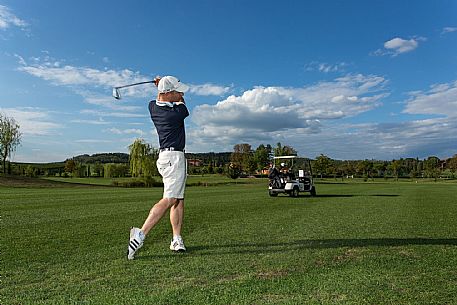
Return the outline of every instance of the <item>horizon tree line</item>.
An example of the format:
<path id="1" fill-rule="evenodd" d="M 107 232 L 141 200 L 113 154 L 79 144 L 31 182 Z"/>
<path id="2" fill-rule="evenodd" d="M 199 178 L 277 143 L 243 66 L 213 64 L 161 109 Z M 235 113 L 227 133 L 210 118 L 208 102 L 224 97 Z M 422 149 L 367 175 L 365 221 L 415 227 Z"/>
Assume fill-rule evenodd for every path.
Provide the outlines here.
<path id="1" fill-rule="evenodd" d="M 153 147 L 142 139 L 136 139 L 129 147 L 128 157 L 124 157 L 124 153 L 110 153 L 78 156 L 66 160 L 64 165 L 50 165 L 39 166 L 30 164 L 24 165 L 19 164 L 12 165 L 7 160 L 20 144 L 22 135 L 19 130 L 20 126 L 15 120 L 0 113 L 0 153 L 2 170 L 3 174 L 10 173 L 28 176 L 51 175 L 78 177 L 122 177 L 129 176 L 141 178 L 150 178 L 158 175 L 155 163 L 158 157 L 158 149 Z M 457 178 L 457 154 L 442 161 L 437 156 L 430 156 L 422 161 L 417 158 L 404 158 L 389 160 L 335 160 L 321 153 L 312 162 L 315 175 L 322 177 L 341 177 L 358 176 L 367 179 L 377 177 L 392 177 L 396 179 L 403 177 L 417 178 L 424 177 L 437 179 L 438 177 Z M 235 173 L 250 175 L 258 174 L 270 166 L 273 156 L 297 155 L 297 151 L 292 146 L 283 145 L 279 142 L 274 147 L 269 144 L 261 144 L 254 150 L 250 144 L 242 143 L 234 145 L 232 153 L 186 153 L 188 158 L 202 158 L 202 166 L 189 166 L 189 174 L 226 174 L 233 177 Z"/>

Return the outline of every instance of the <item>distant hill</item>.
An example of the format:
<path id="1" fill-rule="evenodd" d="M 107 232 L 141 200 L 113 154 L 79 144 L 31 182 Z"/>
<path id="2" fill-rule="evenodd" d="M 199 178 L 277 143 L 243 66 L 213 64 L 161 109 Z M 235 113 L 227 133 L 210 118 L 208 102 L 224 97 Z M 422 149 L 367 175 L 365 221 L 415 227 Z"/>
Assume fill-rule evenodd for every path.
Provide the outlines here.
<path id="1" fill-rule="evenodd" d="M 79 155 L 61 162 L 39 163 L 12 162 L 13 165 L 23 166 L 32 165 L 36 167 L 44 169 L 55 168 L 62 168 L 65 166 L 65 162 L 72 159 L 79 163 L 86 164 L 92 164 L 99 163 L 103 164 L 108 163 L 129 163 L 129 154 L 125 153 L 99 153 L 91 155 L 87 154 Z M 217 153 L 213 152 L 206 153 L 185 153 L 187 159 L 196 159 L 200 160 L 204 164 L 208 164 L 212 162 L 217 165 L 222 165 L 230 162 L 231 152 L 221 152 Z"/>
<path id="2" fill-rule="evenodd" d="M 123 153 L 98 153 L 100 154 L 87 155 L 89 154 L 79 155 L 71 158 L 77 162 L 86 164 L 105 163 L 128 163 L 129 161 L 129 154 Z"/>
<path id="3" fill-rule="evenodd" d="M 125 153 L 98 153 L 100 154 L 87 155 L 89 154 L 79 155 L 71 158 L 77 162 L 85 164 L 106 163 L 129 163 L 129 154 Z M 186 153 L 186 159 L 197 159 L 201 160 L 203 164 L 207 164 L 211 162 L 218 164 L 225 164 L 231 161 L 230 160 L 231 152 L 222 152 L 218 153 L 212 152 L 207 153 Z"/>
<path id="4" fill-rule="evenodd" d="M 204 164 L 214 163 L 217 165 L 223 165 L 230 162 L 231 152 L 222 152 L 218 153 L 210 152 L 208 153 L 186 153 L 186 158 L 189 159 L 199 159 Z"/>

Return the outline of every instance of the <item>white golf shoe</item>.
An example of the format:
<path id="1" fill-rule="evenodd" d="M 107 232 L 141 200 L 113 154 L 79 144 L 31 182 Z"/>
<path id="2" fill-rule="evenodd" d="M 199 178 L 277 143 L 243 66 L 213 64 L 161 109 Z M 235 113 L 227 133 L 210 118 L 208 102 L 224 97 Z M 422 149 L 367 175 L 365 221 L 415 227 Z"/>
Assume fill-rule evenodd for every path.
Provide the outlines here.
<path id="1" fill-rule="evenodd" d="M 130 236 L 127 255 L 128 260 L 133 260 L 134 258 L 135 253 L 143 246 L 143 243 L 145 238 L 144 233 L 140 230 L 142 229 L 132 227 L 130 231 Z"/>
<path id="2" fill-rule="evenodd" d="M 170 246 L 170 250 L 177 252 L 185 252 L 186 250 L 183 240 L 181 236 L 177 236 L 172 239 Z"/>

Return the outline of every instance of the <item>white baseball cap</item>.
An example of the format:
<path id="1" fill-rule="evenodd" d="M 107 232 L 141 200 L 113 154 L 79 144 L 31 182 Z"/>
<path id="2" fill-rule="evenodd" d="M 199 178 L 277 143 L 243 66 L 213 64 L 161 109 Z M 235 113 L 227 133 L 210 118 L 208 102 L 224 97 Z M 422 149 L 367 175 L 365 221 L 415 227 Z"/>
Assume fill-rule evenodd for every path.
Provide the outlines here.
<path id="1" fill-rule="evenodd" d="M 172 76 L 165 76 L 160 79 L 160 80 L 158 84 L 158 89 L 159 93 L 165 93 L 173 91 L 182 92 L 186 92 L 189 88 L 189 86 L 185 84 L 180 82 L 176 77 Z"/>

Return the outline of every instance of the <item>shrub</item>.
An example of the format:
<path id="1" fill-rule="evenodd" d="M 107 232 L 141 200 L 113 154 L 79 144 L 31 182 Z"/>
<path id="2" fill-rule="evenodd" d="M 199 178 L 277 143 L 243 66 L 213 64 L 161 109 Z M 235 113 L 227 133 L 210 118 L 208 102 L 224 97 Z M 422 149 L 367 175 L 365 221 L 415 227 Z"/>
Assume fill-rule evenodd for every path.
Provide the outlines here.
<path id="1" fill-rule="evenodd" d="M 160 187 L 164 185 L 160 182 L 155 181 L 155 179 L 151 177 L 147 177 L 149 178 L 145 178 L 125 181 L 112 181 L 111 185 L 113 186 L 130 188 L 141 187 Z"/>
<path id="2" fill-rule="evenodd" d="M 239 165 L 240 164 L 235 163 L 231 163 L 227 166 L 227 170 L 226 172 L 228 177 L 233 178 L 231 179 L 236 179 L 240 177 L 241 175 L 241 169 Z"/>
<path id="3" fill-rule="evenodd" d="M 144 179 L 143 177 L 143 181 L 145 185 L 145 186 L 150 187 L 159 187 L 163 186 L 163 183 L 157 181 L 152 177 L 145 177 Z"/>

